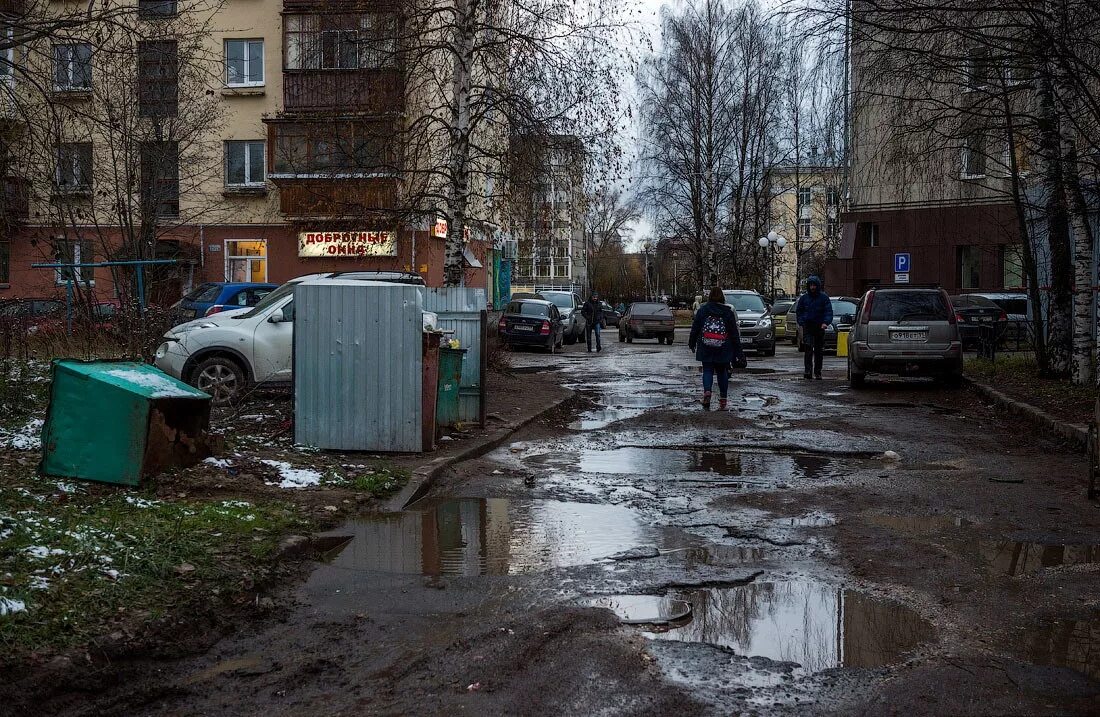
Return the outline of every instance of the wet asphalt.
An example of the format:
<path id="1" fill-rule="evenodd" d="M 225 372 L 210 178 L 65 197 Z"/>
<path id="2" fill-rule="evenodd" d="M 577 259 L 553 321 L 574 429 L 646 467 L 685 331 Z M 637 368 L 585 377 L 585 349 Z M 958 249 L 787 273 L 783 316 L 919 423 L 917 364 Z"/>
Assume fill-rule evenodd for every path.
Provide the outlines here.
<path id="1" fill-rule="evenodd" d="M 124 699 L 96 711 L 159 714 L 412 714 L 1100 714 L 1100 529 L 1096 508 L 1079 496 L 1084 460 L 994 414 L 971 394 L 922 381 L 887 380 L 856 393 L 844 381 L 844 359 L 827 358 L 824 381 L 803 380 L 800 353 L 785 345 L 774 358 L 755 357 L 732 381 L 728 410 L 701 410 L 698 366 L 679 332 L 672 347 L 649 342 L 618 343 L 611 332 L 603 353 L 586 353 L 581 343 L 557 355 L 514 352 L 512 364 L 518 373 L 552 373 L 579 394 L 573 411 L 533 424 L 500 449 L 452 469 L 419 501 L 400 513 L 364 516 L 330 532 L 327 551 L 303 585 L 283 597 L 286 619 L 227 638 L 201 658 L 165 667 L 139 705 Z"/>

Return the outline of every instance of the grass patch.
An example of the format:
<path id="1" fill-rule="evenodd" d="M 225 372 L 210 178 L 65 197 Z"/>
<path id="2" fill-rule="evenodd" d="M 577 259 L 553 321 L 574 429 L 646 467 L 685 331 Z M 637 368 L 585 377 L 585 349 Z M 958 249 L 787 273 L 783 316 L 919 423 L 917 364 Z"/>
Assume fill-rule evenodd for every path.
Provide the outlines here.
<path id="1" fill-rule="evenodd" d="M 365 492 L 376 498 L 382 498 L 387 497 L 397 492 L 407 484 L 410 478 L 408 470 L 394 467 L 383 463 L 375 463 L 364 472 L 353 477 L 350 482 L 351 487 L 358 491 Z"/>
<path id="2" fill-rule="evenodd" d="M 210 596 L 242 590 L 251 580 L 254 568 L 273 556 L 282 534 L 309 528 L 296 509 L 285 503 L 254 504 L 242 501 L 192 502 L 161 501 L 137 491 L 125 491 L 30 476 L 19 486 L 0 486 L 0 613 L 0 643 L 9 653 L 77 644 L 110 631 L 110 625 L 127 614 L 156 619 L 173 608 L 210 601 Z"/>
<path id="3" fill-rule="evenodd" d="M 994 361 L 978 358 L 968 359 L 964 365 L 965 372 L 974 379 L 991 386 L 1017 399 L 1034 405 L 1055 415 L 1077 422 L 1084 422 L 1091 419 L 1097 397 L 1097 388 L 1095 384 L 1077 386 L 1067 379 L 1052 379 L 1040 377 L 1034 356 L 1028 353 L 1003 356 Z"/>

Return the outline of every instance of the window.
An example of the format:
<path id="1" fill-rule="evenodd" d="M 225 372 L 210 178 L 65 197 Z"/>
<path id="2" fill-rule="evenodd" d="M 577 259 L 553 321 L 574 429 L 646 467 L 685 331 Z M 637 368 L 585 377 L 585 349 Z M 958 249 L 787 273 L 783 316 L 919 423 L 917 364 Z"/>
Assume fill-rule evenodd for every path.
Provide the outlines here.
<path id="1" fill-rule="evenodd" d="M 1001 257 L 1003 284 L 1004 289 L 1022 288 L 1026 286 L 1026 280 L 1023 263 L 1023 250 L 1021 245 L 1001 245 Z"/>
<path id="2" fill-rule="evenodd" d="M 63 238 L 54 240 L 54 258 L 57 263 L 70 264 L 90 263 L 94 261 L 94 252 L 92 240 L 82 239 L 74 241 Z M 65 285 L 71 280 L 83 284 L 94 285 L 94 269 L 90 267 L 74 267 L 55 270 L 55 284 L 60 285 Z"/>
<path id="3" fill-rule="evenodd" d="M 226 141 L 225 146 L 226 172 L 226 185 L 232 187 L 263 187 L 265 178 L 265 143 L 261 141 Z"/>
<path id="4" fill-rule="evenodd" d="M 798 236 L 802 238 L 809 239 L 812 233 L 812 224 L 809 218 L 800 219 L 798 223 Z"/>
<path id="5" fill-rule="evenodd" d="M 91 176 L 92 170 L 92 145 L 89 141 L 79 143 L 61 143 L 57 149 L 57 163 L 55 175 L 55 185 L 57 190 L 61 192 L 75 192 L 90 191 L 92 182 Z"/>
<path id="6" fill-rule="evenodd" d="M 226 75 L 226 85 L 230 87 L 255 87 L 264 85 L 264 44 L 262 39 L 248 40 L 240 40 L 225 40 Z"/>
<path id="7" fill-rule="evenodd" d="M 141 19 L 146 19 L 151 20 L 174 17 L 177 13 L 177 5 L 176 0 L 138 0 L 138 14 Z"/>
<path id="8" fill-rule="evenodd" d="M 4 23 L 0 23 L 0 43 L 6 46 L 0 49 L 0 81 L 6 84 L 10 88 L 14 83 L 15 59 L 15 52 L 14 29 L 10 24 Z"/>
<path id="9" fill-rule="evenodd" d="M 838 218 L 834 217 L 828 217 L 826 225 L 826 237 L 830 240 L 835 240 L 840 235 L 840 223 Z"/>
<path id="10" fill-rule="evenodd" d="M 556 264 L 554 268 L 554 276 L 558 278 L 564 278 L 570 276 L 570 267 L 568 263 L 562 264 Z"/>
<path id="11" fill-rule="evenodd" d="M 383 123 L 337 121 L 329 123 L 314 123 L 307 125 L 280 124 L 276 126 L 276 137 L 274 151 L 274 171 L 279 174 L 306 174 L 338 171 L 342 173 L 357 172 L 365 173 L 393 171 L 392 144 L 393 132 Z"/>
<path id="12" fill-rule="evenodd" d="M 876 292 L 872 301 L 870 320 L 896 322 L 907 320 L 919 321 L 940 320 L 950 319 L 949 306 L 942 292 L 930 290 L 886 290 Z"/>
<path id="13" fill-rule="evenodd" d="M 141 147 L 141 195 L 143 210 L 148 216 L 161 217 L 177 217 L 179 213 L 179 167 L 177 142 L 144 142 Z"/>
<path id="14" fill-rule="evenodd" d="M 312 69 L 363 69 L 392 67 L 396 65 L 397 38 L 397 17 L 391 13 L 371 13 L 359 15 L 287 15 L 284 24 L 285 65 L 287 70 Z"/>
<path id="15" fill-rule="evenodd" d="M 138 46 L 138 85 L 139 115 L 149 117 L 175 117 L 178 112 L 178 55 L 177 42 L 173 40 L 158 40 L 156 41 L 139 41 Z"/>
<path id="16" fill-rule="evenodd" d="M 974 289 L 980 287 L 980 256 L 977 248 L 973 246 L 956 246 L 956 284 L 961 289 Z"/>
<path id="17" fill-rule="evenodd" d="M 984 137 L 980 131 L 973 131 L 964 138 L 961 156 L 961 178 L 977 178 L 984 177 L 986 173 L 986 162 Z"/>
<path id="18" fill-rule="evenodd" d="M 6 238 L 0 237 L 0 284 L 6 284 L 10 283 L 10 240 Z"/>
<path id="19" fill-rule="evenodd" d="M 54 45 L 54 82 L 55 90 L 62 91 L 75 91 L 90 90 L 92 86 L 92 47 L 89 43 Z"/>
<path id="20" fill-rule="evenodd" d="M 965 88 L 972 91 L 985 89 L 990 83 L 992 76 L 992 66 L 987 47 L 970 48 L 965 61 Z"/>
<path id="21" fill-rule="evenodd" d="M 227 240 L 225 254 L 226 267 L 225 272 L 226 281 L 235 282 L 266 282 L 267 278 L 266 269 L 266 241 L 260 240 Z"/>
<path id="22" fill-rule="evenodd" d="M 880 226 L 876 223 L 872 223 L 868 225 L 867 231 L 868 245 L 870 247 L 876 247 L 880 246 Z"/>

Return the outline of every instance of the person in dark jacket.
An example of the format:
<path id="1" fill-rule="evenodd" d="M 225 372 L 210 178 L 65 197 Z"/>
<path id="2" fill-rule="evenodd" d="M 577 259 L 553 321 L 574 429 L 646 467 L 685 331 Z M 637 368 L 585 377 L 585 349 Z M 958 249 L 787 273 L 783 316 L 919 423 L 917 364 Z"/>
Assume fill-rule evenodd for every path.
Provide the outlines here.
<path id="1" fill-rule="evenodd" d="M 593 332 L 595 336 L 596 352 L 602 352 L 601 329 L 605 324 L 601 302 L 598 293 L 594 292 L 582 306 L 582 315 L 586 321 L 585 332 L 588 353 L 593 350 L 592 342 Z"/>
<path id="2" fill-rule="evenodd" d="M 807 292 L 799 298 L 796 308 L 797 323 L 803 329 L 804 379 L 822 379 L 825 334 L 828 326 L 832 324 L 833 318 L 831 299 L 824 291 L 820 277 L 810 276 L 807 280 Z"/>
<path id="3" fill-rule="evenodd" d="M 735 312 L 725 302 L 725 298 L 721 289 L 715 287 L 710 292 L 707 302 L 701 305 L 695 314 L 688 344 L 702 364 L 703 399 L 702 403 L 704 410 L 710 410 L 714 376 L 718 377 L 719 393 L 719 410 L 726 410 L 730 365 L 732 361 L 744 366 L 745 360 L 741 345 Z"/>

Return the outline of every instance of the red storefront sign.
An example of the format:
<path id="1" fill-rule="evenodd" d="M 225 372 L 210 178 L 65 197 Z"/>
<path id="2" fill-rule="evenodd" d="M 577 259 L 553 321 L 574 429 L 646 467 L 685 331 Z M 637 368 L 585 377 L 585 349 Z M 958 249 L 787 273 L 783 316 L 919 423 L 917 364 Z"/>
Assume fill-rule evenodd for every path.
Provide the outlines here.
<path id="1" fill-rule="evenodd" d="M 386 231 L 346 231 L 344 232 L 299 232 L 298 251 L 299 257 L 338 258 L 354 258 L 370 256 L 397 256 L 396 232 Z"/>

